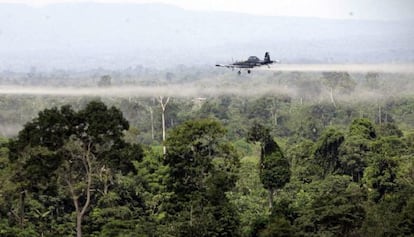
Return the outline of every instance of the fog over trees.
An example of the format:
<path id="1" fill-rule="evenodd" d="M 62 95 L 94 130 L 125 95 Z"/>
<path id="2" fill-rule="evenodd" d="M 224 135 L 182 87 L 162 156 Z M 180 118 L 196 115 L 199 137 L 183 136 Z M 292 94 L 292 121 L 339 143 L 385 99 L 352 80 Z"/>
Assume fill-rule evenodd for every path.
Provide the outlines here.
<path id="1" fill-rule="evenodd" d="M 227 236 L 253 237 L 288 236 L 412 236 L 414 232 L 414 80 L 414 28 L 410 19 L 392 20 L 331 19 L 259 16 L 239 13 L 191 11 L 160 4 L 108 4 L 86 3 L 56 4 L 35 7 L 0 3 L 0 237 L 64 236 L 146 236 L 150 237 Z M 283 63 L 238 74 L 236 70 L 214 67 L 215 63 L 228 62 L 254 55 L 261 57 L 266 50 Z"/>
<path id="2" fill-rule="evenodd" d="M 65 95 L 53 94 L 4 94 L 0 96 L 2 131 L 0 162 L 0 223 L 2 236 L 75 236 L 278 236 L 284 234 L 290 236 L 399 236 L 412 234 L 411 216 L 413 189 L 413 157 L 414 101 L 412 91 L 411 74 L 347 73 L 345 78 L 341 73 L 275 73 L 255 71 L 253 75 L 225 72 L 218 81 L 215 70 L 207 73 L 206 79 L 195 77 L 192 69 L 183 70 L 155 81 L 138 80 L 134 84 L 182 85 L 183 80 L 193 80 L 193 85 L 206 86 L 222 91 L 218 93 L 207 90 L 192 94 L 176 91 L 166 97 L 154 89 L 154 96 L 125 94 Z M 101 76 L 90 89 L 111 90 L 120 78 L 111 76 L 111 86 L 98 87 Z M 249 94 L 247 90 L 258 90 L 261 84 L 270 89 Z M 15 126 L 13 133 L 6 132 L 9 126 Z M 239 88 L 239 92 L 222 89 L 226 88 Z"/>

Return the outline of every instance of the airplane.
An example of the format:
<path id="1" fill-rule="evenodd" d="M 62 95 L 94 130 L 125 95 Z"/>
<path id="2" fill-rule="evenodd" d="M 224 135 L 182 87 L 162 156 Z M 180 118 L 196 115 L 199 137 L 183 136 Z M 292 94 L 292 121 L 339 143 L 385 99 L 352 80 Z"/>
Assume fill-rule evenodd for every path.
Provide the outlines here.
<path id="1" fill-rule="evenodd" d="M 252 68 L 267 65 L 270 69 L 270 64 L 277 63 L 281 63 L 279 62 L 281 61 L 277 60 L 272 61 L 268 52 L 266 52 L 264 58 L 264 60 L 260 60 L 259 58 L 255 56 L 251 56 L 245 61 L 237 61 L 231 64 L 223 65 L 225 64 L 216 64 L 217 67 L 223 67 L 230 68 L 234 70 L 234 68 L 239 68 L 238 74 L 240 75 L 241 73 L 241 69 L 247 69 L 247 73 L 250 74 Z"/>

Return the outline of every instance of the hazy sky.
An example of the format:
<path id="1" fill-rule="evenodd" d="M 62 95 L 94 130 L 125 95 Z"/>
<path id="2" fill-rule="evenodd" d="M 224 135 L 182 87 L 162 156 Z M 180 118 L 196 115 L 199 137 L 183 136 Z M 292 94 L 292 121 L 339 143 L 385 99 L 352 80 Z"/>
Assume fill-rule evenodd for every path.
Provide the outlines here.
<path id="1" fill-rule="evenodd" d="M 72 2 L 87 2 L 118 3 L 164 3 L 179 6 L 186 9 L 209 11 L 224 11 L 239 12 L 262 15 L 302 16 L 329 18 L 379 19 L 383 20 L 414 19 L 414 0 L 0 0 L 0 2 L 17 3 L 23 3 L 35 6 L 42 6 L 53 3 Z"/>

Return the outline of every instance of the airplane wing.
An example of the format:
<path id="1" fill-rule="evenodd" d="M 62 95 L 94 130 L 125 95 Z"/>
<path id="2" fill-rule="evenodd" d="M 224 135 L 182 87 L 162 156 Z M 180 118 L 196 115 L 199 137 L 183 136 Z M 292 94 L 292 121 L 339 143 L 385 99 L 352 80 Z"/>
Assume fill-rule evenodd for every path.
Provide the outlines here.
<path id="1" fill-rule="evenodd" d="M 224 65 L 226 64 L 216 64 L 216 67 L 220 67 L 233 68 L 237 68 L 237 66 L 235 65 L 230 64 Z"/>
<path id="2" fill-rule="evenodd" d="M 216 64 L 217 67 L 224 67 L 233 69 L 236 68 L 244 69 L 249 68 L 253 68 L 257 66 L 259 66 L 259 64 L 243 63 L 242 61 L 241 63 L 229 64 Z"/>

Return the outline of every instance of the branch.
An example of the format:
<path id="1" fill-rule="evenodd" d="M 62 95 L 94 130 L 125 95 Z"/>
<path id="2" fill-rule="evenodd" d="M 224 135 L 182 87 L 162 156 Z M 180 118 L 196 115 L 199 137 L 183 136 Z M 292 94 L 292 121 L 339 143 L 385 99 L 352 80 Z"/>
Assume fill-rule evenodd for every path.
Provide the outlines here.
<path id="1" fill-rule="evenodd" d="M 92 166 L 90 158 L 90 156 L 95 156 L 90 152 L 91 148 L 91 143 L 89 143 L 85 157 L 86 158 L 85 160 L 87 163 L 87 168 L 86 172 L 87 178 L 87 185 L 86 194 L 87 196 L 86 201 L 82 208 L 82 210 L 80 213 L 81 217 L 82 216 L 86 213 L 87 208 L 89 207 L 91 196 L 92 175 L 91 169 L 92 171 Z"/>
<path id="2" fill-rule="evenodd" d="M 170 99 L 170 97 L 167 97 L 167 99 L 165 103 L 164 104 L 163 98 L 164 98 L 163 96 L 159 96 L 158 100 L 160 104 L 163 111 L 165 111 L 166 106 L 168 103 Z"/>

